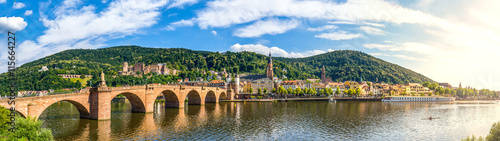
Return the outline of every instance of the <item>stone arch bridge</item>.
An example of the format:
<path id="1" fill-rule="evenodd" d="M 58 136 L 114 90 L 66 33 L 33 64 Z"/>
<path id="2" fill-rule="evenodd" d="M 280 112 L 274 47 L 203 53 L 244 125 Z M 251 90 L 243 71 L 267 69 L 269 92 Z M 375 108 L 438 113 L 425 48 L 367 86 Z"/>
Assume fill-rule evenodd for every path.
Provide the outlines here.
<path id="1" fill-rule="evenodd" d="M 142 112 L 144 113 L 153 112 L 154 103 L 158 96 L 163 96 L 165 100 L 165 107 L 170 107 L 183 108 L 185 104 L 185 99 L 188 98 L 188 104 L 199 105 L 203 105 L 206 103 L 217 103 L 221 99 L 233 99 L 233 93 L 229 90 L 223 89 L 216 87 L 185 86 L 181 85 L 159 85 L 152 84 L 148 85 L 123 87 L 104 87 L 92 88 L 88 90 L 82 90 L 78 93 L 42 96 L 36 97 L 16 98 L 15 101 L 16 102 L 15 107 L 19 114 L 24 117 L 29 116 L 38 118 L 46 108 L 57 102 L 64 101 L 72 103 L 78 110 L 81 118 L 104 120 L 111 119 L 111 100 L 115 97 L 120 94 L 124 95 L 130 102 L 132 106 L 132 112 Z M 8 108 L 11 106 L 7 104 L 8 99 L 0 100 L 0 106 Z"/>

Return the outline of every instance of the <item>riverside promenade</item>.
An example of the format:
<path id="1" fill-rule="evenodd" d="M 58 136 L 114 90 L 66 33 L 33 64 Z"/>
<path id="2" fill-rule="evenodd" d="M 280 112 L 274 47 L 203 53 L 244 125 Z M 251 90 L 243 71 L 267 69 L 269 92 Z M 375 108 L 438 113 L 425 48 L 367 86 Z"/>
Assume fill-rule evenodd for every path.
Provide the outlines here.
<path id="1" fill-rule="evenodd" d="M 225 100 L 220 100 L 220 102 L 266 102 L 281 101 L 285 101 L 283 102 L 290 101 L 328 101 L 331 99 L 327 97 L 323 97 L 321 98 L 299 98 L 273 99 L 243 99 Z M 352 98 L 343 98 L 338 97 L 333 99 L 333 100 L 340 101 L 380 101 L 383 99 L 381 98 L 368 98 L 364 97 Z"/>

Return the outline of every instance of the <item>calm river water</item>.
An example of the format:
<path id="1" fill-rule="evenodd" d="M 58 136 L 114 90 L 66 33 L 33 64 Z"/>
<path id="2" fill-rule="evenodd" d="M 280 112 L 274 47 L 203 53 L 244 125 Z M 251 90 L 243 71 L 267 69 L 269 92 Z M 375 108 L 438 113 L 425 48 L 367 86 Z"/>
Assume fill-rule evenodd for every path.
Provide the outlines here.
<path id="1" fill-rule="evenodd" d="M 387 103 L 377 102 L 361 102 L 357 101 L 343 102 L 312 101 L 308 102 L 279 102 L 275 103 L 269 102 L 221 102 L 217 104 L 211 103 L 201 106 L 186 105 L 184 109 L 168 108 L 163 108 L 162 103 L 155 104 L 155 113 L 130 113 L 130 103 L 126 102 L 113 102 L 111 120 L 101 121 L 80 119 L 76 108 L 69 103 L 65 102 L 56 103 L 48 108 L 42 115 L 40 119 L 45 121 L 43 126 L 52 129 L 55 140 L 143 140 L 147 139 L 160 140 L 460 140 L 468 135 L 485 136 L 494 122 L 500 121 L 500 104 L 472 104 L 417 102 L 391 102 Z M 441 118 L 432 120 L 423 119 L 430 116 Z"/>

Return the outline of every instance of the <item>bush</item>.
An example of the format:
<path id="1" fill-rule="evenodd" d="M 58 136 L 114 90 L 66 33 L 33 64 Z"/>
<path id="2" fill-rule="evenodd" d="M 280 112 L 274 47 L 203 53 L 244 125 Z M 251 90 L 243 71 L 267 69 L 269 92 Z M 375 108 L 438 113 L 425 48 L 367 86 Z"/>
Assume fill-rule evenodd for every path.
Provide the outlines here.
<path id="1" fill-rule="evenodd" d="M 261 99 L 263 98 L 263 96 L 259 96 L 256 98 Z"/>
<path id="2" fill-rule="evenodd" d="M 251 96 L 251 99 L 255 99 L 255 96 Z"/>
<path id="3" fill-rule="evenodd" d="M 9 117 L 10 112 L 9 110 L 4 108 L 5 107 L 0 107 L 0 121 L 2 124 L 0 127 L 0 140 L 23 140 L 25 141 L 30 140 L 51 141 L 53 140 L 53 136 L 51 130 L 46 128 L 42 128 L 43 121 L 36 121 L 36 119 L 29 117 L 28 118 L 16 117 L 16 129 L 13 133 L 8 131 L 9 125 L 4 124 L 4 122 L 10 122 Z"/>

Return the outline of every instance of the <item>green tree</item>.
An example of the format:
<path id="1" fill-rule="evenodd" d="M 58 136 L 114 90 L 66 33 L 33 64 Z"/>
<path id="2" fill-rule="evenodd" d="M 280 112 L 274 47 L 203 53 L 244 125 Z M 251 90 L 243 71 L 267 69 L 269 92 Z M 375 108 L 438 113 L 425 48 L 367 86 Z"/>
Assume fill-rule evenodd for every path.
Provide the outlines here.
<path id="1" fill-rule="evenodd" d="M 262 93 L 262 89 L 260 88 L 258 88 L 258 94 L 261 95 Z"/>
<path id="2" fill-rule="evenodd" d="M 336 93 L 337 95 L 340 94 L 340 90 L 338 86 L 336 89 L 335 95 Z"/>
<path id="3" fill-rule="evenodd" d="M 273 93 L 277 93 L 276 88 L 272 87 L 274 88 L 270 91 Z"/>
<path id="4" fill-rule="evenodd" d="M 421 86 L 425 87 L 429 87 L 430 86 L 430 82 L 427 81 L 421 84 L 423 85 Z"/>
<path id="5" fill-rule="evenodd" d="M 295 91 L 290 87 L 287 89 L 288 93 L 293 94 L 295 94 Z"/>
<path id="6" fill-rule="evenodd" d="M 80 77 L 81 79 L 85 79 L 85 75 L 83 74 L 81 74 Z"/>
<path id="7" fill-rule="evenodd" d="M 295 91 L 296 91 L 296 94 L 302 94 L 302 89 L 299 87 L 297 87 Z"/>
<path id="8" fill-rule="evenodd" d="M 266 88 L 264 88 L 264 93 L 267 93 L 268 91 L 268 89 Z"/>
<path id="9" fill-rule="evenodd" d="M 4 123 L 6 123 L 10 122 L 10 116 L 9 118 L 10 111 L 9 110 L 5 108 L 0 106 L 0 122 L 2 123 L 0 126 L 0 140 L 30 140 L 51 141 L 53 140 L 53 136 L 50 129 L 44 128 L 42 128 L 43 121 L 37 121 L 33 118 L 29 117 L 28 118 L 16 117 L 16 130 L 13 132 L 8 131 L 9 125 Z"/>
<path id="10" fill-rule="evenodd" d="M 251 95 L 253 92 L 253 88 L 251 86 L 248 91 Z"/>
<path id="11" fill-rule="evenodd" d="M 437 87 L 438 89 L 439 85 L 438 83 L 433 83 L 431 84 L 430 84 L 428 88 L 432 90 L 436 90 Z"/>
<path id="12" fill-rule="evenodd" d="M 356 95 L 360 95 L 361 93 L 361 88 L 358 87 L 355 92 Z"/>

